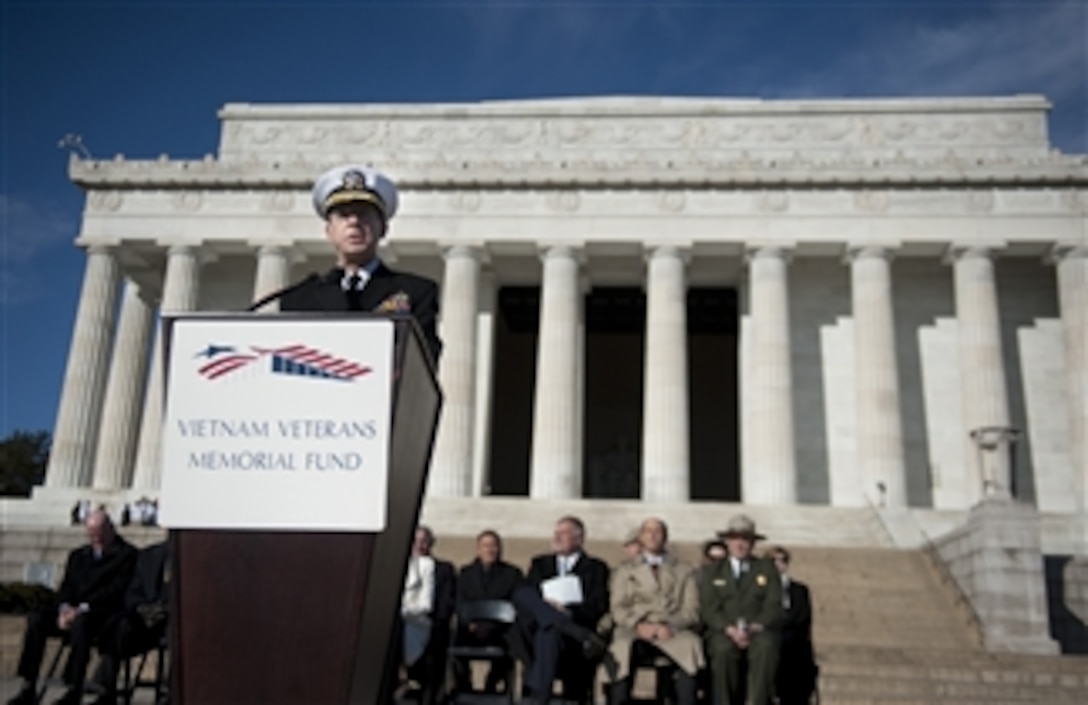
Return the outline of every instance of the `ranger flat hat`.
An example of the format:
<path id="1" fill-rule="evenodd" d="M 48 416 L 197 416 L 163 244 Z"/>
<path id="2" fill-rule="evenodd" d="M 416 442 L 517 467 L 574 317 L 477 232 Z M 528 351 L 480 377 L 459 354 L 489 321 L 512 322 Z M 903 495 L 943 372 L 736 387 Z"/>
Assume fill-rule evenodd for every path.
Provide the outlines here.
<path id="1" fill-rule="evenodd" d="M 330 209 L 337 205 L 353 202 L 368 202 L 377 206 L 387 222 L 394 217 L 398 206 L 398 196 L 395 184 L 385 175 L 369 167 L 362 165 L 351 164 L 336 167 L 327 171 L 318 177 L 312 189 L 312 199 L 315 210 L 320 217 L 326 219 Z"/>
<path id="2" fill-rule="evenodd" d="M 724 531 L 717 532 L 718 537 L 722 538 L 739 537 L 749 538 L 754 541 L 767 538 L 756 531 L 756 525 L 753 519 L 746 515 L 742 514 L 731 518 L 727 527 Z"/>

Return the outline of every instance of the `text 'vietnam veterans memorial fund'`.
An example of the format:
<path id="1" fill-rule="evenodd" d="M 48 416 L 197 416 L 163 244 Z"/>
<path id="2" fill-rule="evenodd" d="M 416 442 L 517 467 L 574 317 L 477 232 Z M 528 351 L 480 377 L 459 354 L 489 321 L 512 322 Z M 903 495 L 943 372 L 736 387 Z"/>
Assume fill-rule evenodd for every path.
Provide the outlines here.
<path id="1" fill-rule="evenodd" d="M 237 420 L 233 419 L 185 419 L 177 422 L 181 436 L 187 438 L 228 439 L 309 439 L 314 441 L 373 440 L 378 434 L 377 420 L 351 421 L 337 421 L 322 419 Z M 222 470 L 312 470 L 317 471 L 340 470 L 358 470 L 362 468 L 366 453 L 357 451 L 329 452 L 316 447 L 305 451 L 283 452 L 254 449 L 227 449 L 214 447 L 189 453 L 188 464 L 189 469 Z"/>

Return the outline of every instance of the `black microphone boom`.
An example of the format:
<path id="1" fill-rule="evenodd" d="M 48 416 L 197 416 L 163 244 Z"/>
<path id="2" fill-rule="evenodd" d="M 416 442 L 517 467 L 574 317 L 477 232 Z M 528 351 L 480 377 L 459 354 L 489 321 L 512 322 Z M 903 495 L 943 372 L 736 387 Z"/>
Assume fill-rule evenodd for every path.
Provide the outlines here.
<path id="1" fill-rule="evenodd" d="M 278 300 L 284 296 L 319 278 L 319 276 L 315 273 L 300 281 L 292 285 L 276 291 L 258 300 L 246 309 L 247 312 L 253 312 L 274 301 Z"/>

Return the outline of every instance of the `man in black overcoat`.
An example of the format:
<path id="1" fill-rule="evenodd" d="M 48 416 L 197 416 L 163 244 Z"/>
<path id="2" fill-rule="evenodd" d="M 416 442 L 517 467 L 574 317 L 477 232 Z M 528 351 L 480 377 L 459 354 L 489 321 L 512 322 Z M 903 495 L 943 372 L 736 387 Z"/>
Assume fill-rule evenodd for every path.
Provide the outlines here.
<path id="1" fill-rule="evenodd" d="M 69 553 L 63 580 L 53 604 L 28 615 L 17 673 L 25 682 L 20 691 L 9 701 L 9 705 L 34 705 L 36 698 L 35 688 L 48 637 L 66 636 L 70 647 L 64 675 L 68 689 L 56 705 L 77 705 L 81 702 L 87 667 L 92 646 L 109 620 L 123 608 L 123 598 L 133 573 L 137 552 L 134 547 L 117 534 L 108 514 L 101 508 L 88 514 L 85 525 L 89 543 Z"/>
<path id="2" fill-rule="evenodd" d="M 457 586 L 457 606 L 459 611 L 466 603 L 485 600 L 497 600 L 512 601 L 515 589 L 523 582 L 524 576 L 520 569 L 502 559 L 502 539 L 496 531 L 485 530 L 476 537 L 476 559 L 462 567 Z M 457 644 L 468 646 L 501 646 L 513 651 L 518 646 L 511 638 L 508 625 L 491 622 L 458 623 Z M 488 692 L 497 693 L 511 662 L 499 662 L 493 665 L 488 673 L 485 688 Z M 468 691 L 469 675 L 464 663 L 457 663 L 455 670 L 458 691 Z M 506 683 L 508 689 L 512 684 Z"/>
<path id="3" fill-rule="evenodd" d="M 785 619 L 781 628 L 780 656 L 776 681 L 777 694 L 780 705 L 808 705 L 815 689 L 818 669 L 815 663 L 812 639 L 812 613 L 810 591 L 807 585 L 789 575 L 790 554 L 784 547 L 775 546 L 768 553 L 775 563 L 782 578 Z"/>

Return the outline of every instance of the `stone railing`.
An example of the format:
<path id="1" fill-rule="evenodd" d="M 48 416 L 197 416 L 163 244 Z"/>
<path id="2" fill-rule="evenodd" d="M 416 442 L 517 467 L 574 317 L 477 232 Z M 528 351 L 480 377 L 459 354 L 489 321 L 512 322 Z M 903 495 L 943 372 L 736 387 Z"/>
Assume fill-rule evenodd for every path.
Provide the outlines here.
<path id="1" fill-rule="evenodd" d="M 934 541 L 934 551 L 970 604 L 978 620 L 984 648 L 991 651 L 1044 654 L 1058 654 L 1058 645 L 1050 636 L 1043 557 L 1041 549 L 1038 512 L 1030 506 L 1008 499 L 987 499 L 972 508 L 966 525 Z"/>

